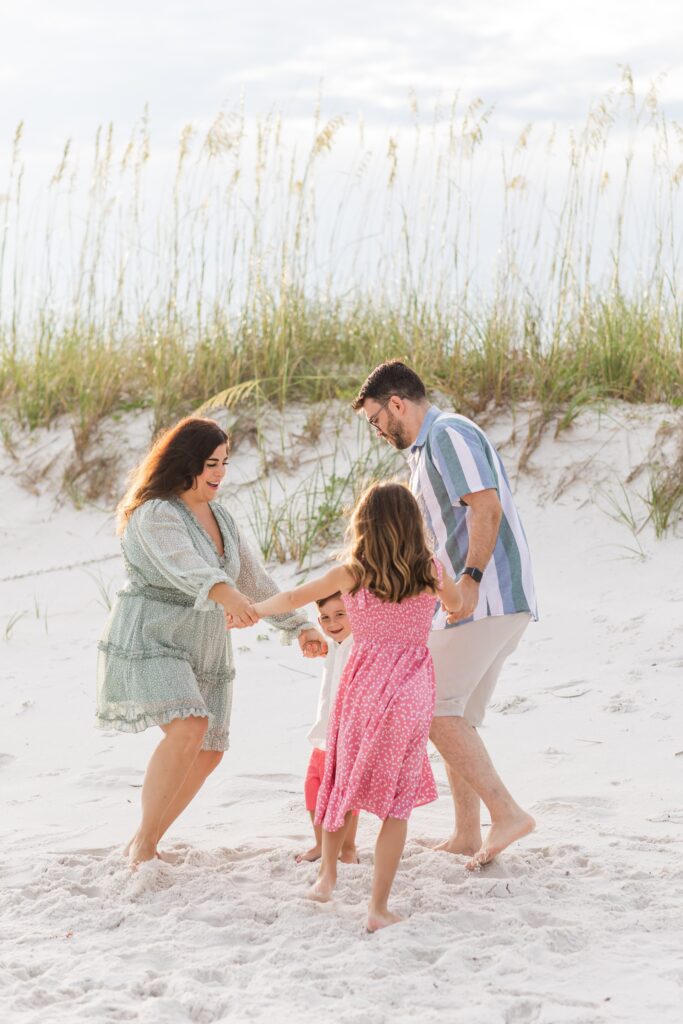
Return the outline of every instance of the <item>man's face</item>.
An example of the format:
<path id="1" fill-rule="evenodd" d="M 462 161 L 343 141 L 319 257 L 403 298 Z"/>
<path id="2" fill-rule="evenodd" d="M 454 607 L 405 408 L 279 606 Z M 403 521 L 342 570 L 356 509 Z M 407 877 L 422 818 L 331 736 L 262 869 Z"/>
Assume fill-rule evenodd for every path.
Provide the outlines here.
<path id="1" fill-rule="evenodd" d="M 370 398 L 366 399 L 363 405 L 363 411 L 370 426 L 376 431 L 377 435 L 397 449 L 402 450 L 410 446 L 411 440 L 407 433 L 406 426 L 402 423 L 396 402 L 393 396 L 383 402 Z"/>

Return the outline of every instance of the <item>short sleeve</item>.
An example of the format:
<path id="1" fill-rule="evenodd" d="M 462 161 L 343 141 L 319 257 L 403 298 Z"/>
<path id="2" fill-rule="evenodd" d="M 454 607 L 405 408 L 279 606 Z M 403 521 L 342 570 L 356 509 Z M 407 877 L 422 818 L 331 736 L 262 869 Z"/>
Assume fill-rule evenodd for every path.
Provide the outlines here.
<path id="1" fill-rule="evenodd" d="M 429 440 L 432 460 L 444 484 L 452 504 L 459 504 L 464 495 L 488 489 L 499 489 L 498 476 L 490 460 L 488 448 L 484 440 L 477 430 L 467 424 L 461 424 L 456 428 L 449 425 L 438 428 Z"/>
<path id="2" fill-rule="evenodd" d="M 216 583 L 232 584 L 224 571 L 208 563 L 195 548 L 183 519 L 170 503 L 162 500 L 153 500 L 146 503 L 135 512 L 128 525 L 127 531 L 134 531 L 138 543 L 143 553 L 168 586 L 194 598 L 194 609 L 204 611 L 217 609 L 216 603 L 208 598 L 208 594 Z"/>

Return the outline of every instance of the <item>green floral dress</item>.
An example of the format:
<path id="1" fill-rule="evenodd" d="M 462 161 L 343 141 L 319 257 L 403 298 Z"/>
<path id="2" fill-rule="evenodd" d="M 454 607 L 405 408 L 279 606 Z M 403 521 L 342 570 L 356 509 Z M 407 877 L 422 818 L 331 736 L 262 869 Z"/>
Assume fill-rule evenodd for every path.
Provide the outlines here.
<path id="1" fill-rule="evenodd" d="M 224 582 L 234 586 L 252 601 L 264 600 L 279 590 L 241 535 L 231 515 L 217 502 L 210 503 L 223 538 L 224 554 L 221 558 L 211 538 L 181 498 L 149 500 L 133 512 L 122 537 L 122 550 L 129 582 L 119 594 L 98 647 L 97 723 L 102 727 L 134 732 L 189 716 L 209 717 L 209 725 L 204 742 L 204 750 L 227 750 L 234 670 L 230 632 L 226 631 L 223 608 L 207 596 L 214 584 Z M 266 620 L 283 630 L 288 640 L 313 624 L 297 613 L 270 617 Z"/>

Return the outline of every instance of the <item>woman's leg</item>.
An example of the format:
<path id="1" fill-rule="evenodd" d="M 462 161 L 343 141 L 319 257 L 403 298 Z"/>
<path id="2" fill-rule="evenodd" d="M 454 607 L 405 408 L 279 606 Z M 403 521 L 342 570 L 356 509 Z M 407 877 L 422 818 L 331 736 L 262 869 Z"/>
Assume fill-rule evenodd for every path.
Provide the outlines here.
<path id="1" fill-rule="evenodd" d="M 344 834 L 340 854 L 340 859 L 342 863 L 355 864 L 359 862 L 356 846 L 356 837 L 359 815 L 352 813 L 344 829 Z"/>
<path id="2" fill-rule="evenodd" d="M 337 881 L 337 863 L 344 839 L 345 829 L 352 812 L 349 811 L 345 817 L 343 826 L 335 832 L 330 832 L 324 829 L 322 835 L 322 858 L 317 880 L 308 893 L 308 898 L 324 903 L 330 899 Z"/>
<path id="3" fill-rule="evenodd" d="M 131 866 L 154 858 L 163 817 L 186 780 L 200 750 L 208 724 L 208 718 L 190 717 L 185 719 L 177 719 L 162 727 L 165 734 L 149 761 L 142 789 L 142 819 L 138 830 L 130 845 L 129 862 Z"/>
<path id="4" fill-rule="evenodd" d="M 388 900 L 401 856 L 405 845 L 407 830 L 407 820 L 387 818 L 383 823 L 376 843 L 372 892 L 369 905 L 367 925 L 368 931 L 373 932 L 389 925 L 400 922 L 401 918 L 388 911 Z"/>
<path id="5" fill-rule="evenodd" d="M 220 763 L 223 757 L 223 751 L 200 750 L 184 781 L 162 816 L 159 831 L 159 840 L 166 833 L 168 829 L 197 794 L 208 777 Z"/>

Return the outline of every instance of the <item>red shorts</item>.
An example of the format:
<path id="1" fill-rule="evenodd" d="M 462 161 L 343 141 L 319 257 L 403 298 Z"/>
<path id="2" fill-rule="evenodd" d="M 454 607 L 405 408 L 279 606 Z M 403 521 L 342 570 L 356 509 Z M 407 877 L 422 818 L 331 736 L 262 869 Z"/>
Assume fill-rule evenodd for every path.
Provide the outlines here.
<path id="1" fill-rule="evenodd" d="M 314 748 L 311 754 L 306 774 L 304 787 L 305 801 L 307 811 L 314 813 L 316 808 L 316 804 L 319 790 L 323 779 L 325 768 L 325 760 L 326 752 L 318 748 Z M 355 810 L 351 812 L 357 816 L 359 811 Z"/>

